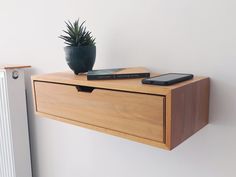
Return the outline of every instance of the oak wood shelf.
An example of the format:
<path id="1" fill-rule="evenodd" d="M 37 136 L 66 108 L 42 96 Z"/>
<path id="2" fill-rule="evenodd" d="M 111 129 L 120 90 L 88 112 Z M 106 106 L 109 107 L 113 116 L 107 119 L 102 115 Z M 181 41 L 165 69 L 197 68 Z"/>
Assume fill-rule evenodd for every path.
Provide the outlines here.
<path id="1" fill-rule="evenodd" d="M 141 79 L 102 80 L 96 81 L 88 81 L 85 75 L 75 75 L 70 72 L 55 73 L 32 76 L 32 80 L 35 108 L 36 113 L 42 116 L 73 124 L 124 138 L 162 148 L 171 150 L 203 127 L 208 123 L 209 101 L 209 86 L 210 88 L 209 78 L 205 77 L 194 77 L 193 79 L 169 86 L 163 86 L 145 85 L 141 83 Z"/>

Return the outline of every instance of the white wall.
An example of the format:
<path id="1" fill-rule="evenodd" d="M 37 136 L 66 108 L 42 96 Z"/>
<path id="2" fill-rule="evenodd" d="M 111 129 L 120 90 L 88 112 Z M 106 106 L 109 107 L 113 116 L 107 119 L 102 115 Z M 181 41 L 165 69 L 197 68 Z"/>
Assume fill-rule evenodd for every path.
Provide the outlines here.
<path id="1" fill-rule="evenodd" d="M 0 0 L 0 63 L 15 63 L 32 65 L 32 74 L 68 70 L 64 58 L 63 43 L 58 37 L 64 27 L 64 20 L 80 17 L 84 20 L 97 39 L 97 57 L 95 68 L 138 66 L 145 66 L 157 72 L 188 72 L 198 75 L 203 75 L 211 77 L 211 97 L 210 124 L 204 128 L 171 152 L 162 150 L 145 145 L 78 127 L 47 119 L 40 118 L 33 115 L 31 88 L 29 78 L 27 82 L 34 175 L 34 177 L 153 177 L 159 176 L 164 177 L 235 177 L 236 151 L 236 108 L 235 90 L 236 60 L 236 0 L 230 0 L 107 0 L 50 0 L 39 0 L 35 1 L 25 0 Z"/>

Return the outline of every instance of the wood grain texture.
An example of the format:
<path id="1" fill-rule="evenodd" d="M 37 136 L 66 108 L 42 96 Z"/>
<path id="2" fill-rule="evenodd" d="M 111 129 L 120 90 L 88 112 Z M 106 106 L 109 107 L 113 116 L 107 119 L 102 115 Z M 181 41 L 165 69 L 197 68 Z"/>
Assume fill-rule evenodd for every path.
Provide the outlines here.
<path id="1" fill-rule="evenodd" d="M 80 126 L 81 127 L 86 128 L 97 131 L 107 134 L 123 138 L 128 139 L 134 141 L 152 146 L 157 147 L 164 149 L 169 150 L 169 147 L 168 147 L 162 142 L 152 140 L 143 138 L 142 137 L 134 136 L 126 133 L 118 132 L 120 131 L 115 131 L 111 129 L 103 128 L 105 127 L 100 127 L 84 123 L 76 121 L 75 121 L 61 117 L 48 114 L 39 112 L 36 112 L 36 114 L 42 117 L 50 118 L 54 120 L 60 121 L 74 125 Z"/>
<path id="2" fill-rule="evenodd" d="M 171 133 L 172 121 L 171 123 L 172 119 L 172 110 L 171 112 L 172 107 L 171 103 L 172 103 L 171 97 L 171 93 L 170 93 L 166 95 L 165 104 L 165 121 L 166 119 L 165 126 L 166 124 L 165 129 L 165 143 L 168 149 L 170 150 L 171 148 Z"/>
<path id="3" fill-rule="evenodd" d="M 171 150 L 172 149 L 203 127 L 208 123 L 209 105 L 209 91 L 210 83 L 208 77 L 198 82 L 189 84 L 184 87 L 179 88 L 172 91 L 171 96 L 171 119 L 169 123 L 171 123 L 171 131 L 169 137 L 171 137 L 171 142 L 169 146 Z"/>
<path id="4" fill-rule="evenodd" d="M 169 86 L 163 86 L 145 85 L 141 83 L 141 79 L 131 79 L 88 81 L 85 74 L 77 76 L 70 72 L 58 73 L 46 74 L 32 77 L 35 103 L 36 113 L 42 116 L 53 118 L 53 119 L 77 125 L 139 142 L 158 147 L 171 150 L 203 127 L 208 123 L 209 101 L 209 89 L 210 85 L 209 78 L 205 77 L 194 77 L 194 79 Z M 81 86 L 87 86 L 95 89 L 90 93 L 85 93 Z M 79 91 L 75 88 L 80 86 Z"/>
<path id="5" fill-rule="evenodd" d="M 95 89 L 90 93 L 77 90 L 75 86 L 69 85 L 57 84 L 41 82 L 35 82 L 36 98 L 37 111 L 65 118 L 87 124 L 105 128 L 148 139 L 163 142 L 163 119 L 164 109 L 163 107 L 164 97 L 162 96 L 133 93 L 101 89 Z"/>
<path id="6" fill-rule="evenodd" d="M 129 79 L 107 80 L 87 80 L 87 78 L 86 74 L 76 75 L 75 75 L 71 72 L 61 72 L 57 73 L 54 73 L 35 76 L 32 77 L 33 80 L 52 82 L 59 83 L 75 85 L 82 85 L 94 87 L 99 88 L 127 91 L 133 92 L 144 93 L 155 94 L 166 95 L 171 92 L 171 90 L 182 87 L 191 83 L 197 82 L 200 80 L 206 78 L 204 77 L 194 77 L 193 79 L 176 84 L 169 86 L 162 86 L 152 85 L 142 84 L 141 80 L 143 80 L 139 78 L 137 79 Z M 159 75 L 157 74 L 152 74 L 152 76 L 155 75 Z"/>

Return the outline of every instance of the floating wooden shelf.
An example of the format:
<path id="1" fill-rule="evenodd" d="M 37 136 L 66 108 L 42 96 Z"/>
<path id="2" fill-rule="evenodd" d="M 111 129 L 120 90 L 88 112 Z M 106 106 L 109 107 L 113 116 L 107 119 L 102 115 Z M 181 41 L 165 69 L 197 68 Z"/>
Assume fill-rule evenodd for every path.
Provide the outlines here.
<path id="1" fill-rule="evenodd" d="M 40 75 L 32 77 L 36 113 L 42 116 L 47 117 L 99 131 L 143 143 L 170 150 L 175 147 L 203 127 L 208 123 L 209 97 L 209 78 L 203 77 L 194 77 L 194 79 L 176 84 L 171 86 L 163 86 L 145 85 L 141 83 L 141 79 L 106 80 L 94 81 L 88 81 L 85 75 L 81 75 L 77 76 L 69 72 L 63 72 L 61 73 L 56 73 Z"/>

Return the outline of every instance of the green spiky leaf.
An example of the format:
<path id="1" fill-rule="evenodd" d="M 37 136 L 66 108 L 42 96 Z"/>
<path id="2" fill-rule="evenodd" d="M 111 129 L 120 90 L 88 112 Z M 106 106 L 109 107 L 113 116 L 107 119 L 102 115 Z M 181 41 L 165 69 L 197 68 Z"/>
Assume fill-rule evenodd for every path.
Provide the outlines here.
<path id="1" fill-rule="evenodd" d="M 69 21 L 65 21 L 65 22 L 67 29 L 62 31 L 66 34 L 64 35 L 60 35 L 59 38 L 65 41 L 63 42 L 69 46 L 80 46 L 93 45 L 97 44 L 95 42 L 95 38 L 92 36 L 90 31 L 88 31 L 84 25 L 85 23 L 85 21 L 84 21 L 80 24 L 78 19 L 72 23 Z"/>

